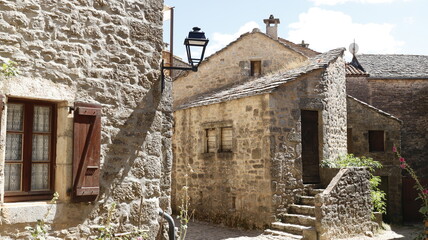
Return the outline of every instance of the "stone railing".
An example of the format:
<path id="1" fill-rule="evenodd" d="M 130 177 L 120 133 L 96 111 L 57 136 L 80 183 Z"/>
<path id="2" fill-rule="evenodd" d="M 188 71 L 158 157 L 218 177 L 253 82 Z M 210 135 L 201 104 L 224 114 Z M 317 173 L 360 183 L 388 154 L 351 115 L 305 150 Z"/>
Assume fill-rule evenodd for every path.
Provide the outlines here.
<path id="1" fill-rule="evenodd" d="M 323 240 L 348 237 L 354 235 L 359 235 L 363 234 L 368 235 L 372 234 L 375 229 L 375 225 L 371 220 L 372 205 L 371 201 L 369 180 L 371 176 L 369 172 L 364 168 L 344 168 L 339 170 L 326 189 L 315 197 L 316 228 L 319 236 L 318 240 Z"/>

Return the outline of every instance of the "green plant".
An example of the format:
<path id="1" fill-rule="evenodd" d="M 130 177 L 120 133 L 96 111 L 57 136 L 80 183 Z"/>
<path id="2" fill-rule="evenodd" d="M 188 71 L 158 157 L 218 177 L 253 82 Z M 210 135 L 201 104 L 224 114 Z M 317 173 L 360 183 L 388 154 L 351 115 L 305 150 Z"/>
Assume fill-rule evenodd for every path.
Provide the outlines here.
<path id="1" fill-rule="evenodd" d="M 43 219 L 38 219 L 35 227 L 27 226 L 25 229 L 31 233 L 32 239 L 37 240 L 43 240 L 47 239 L 48 233 L 48 228 L 49 226 L 45 223 L 45 219 L 49 216 L 52 210 L 53 206 L 54 203 L 55 205 L 59 197 L 59 195 L 56 191 L 53 195 L 53 197 L 50 202 L 50 206 L 44 216 Z"/>
<path id="2" fill-rule="evenodd" d="M 422 204 L 419 210 L 419 212 L 423 215 L 424 221 L 428 221 L 428 188 L 423 186 L 420 181 L 414 170 L 401 155 L 397 150 L 398 149 L 394 146 L 392 150 L 394 152 L 395 152 L 400 162 L 400 167 L 408 172 L 409 174 L 415 182 L 415 184 L 414 188 L 417 190 L 418 196 L 415 200 L 421 200 Z"/>
<path id="3" fill-rule="evenodd" d="M 0 71 L 0 75 L 4 75 L 5 76 L 10 77 L 18 75 L 19 71 L 18 70 L 17 63 L 10 60 L 7 60 L 6 62 L 2 64 Z"/>
<path id="4" fill-rule="evenodd" d="M 179 215 L 176 217 L 179 219 L 180 225 L 178 235 L 178 239 L 180 240 L 184 240 L 186 237 L 189 222 L 194 213 L 194 209 L 193 211 L 189 211 L 190 203 L 190 197 L 188 193 L 188 179 L 189 177 L 187 173 L 185 176 L 185 184 L 182 188 L 183 192 L 183 196 L 181 200 L 181 206 L 179 206 L 180 210 Z M 189 165 L 190 172 L 194 172 L 193 171 Z"/>
<path id="5" fill-rule="evenodd" d="M 380 212 L 384 214 L 386 213 L 386 193 L 379 189 L 379 187 L 381 180 L 379 176 L 374 176 L 373 173 L 376 169 L 382 168 L 382 164 L 378 161 L 374 160 L 371 158 L 363 156 L 361 157 L 357 157 L 352 154 L 348 154 L 339 156 L 335 159 L 330 159 L 322 160 L 320 167 L 335 168 L 362 167 L 366 167 L 370 171 L 371 175 L 370 183 L 371 191 L 371 199 L 373 206 L 373 212 Z"/>

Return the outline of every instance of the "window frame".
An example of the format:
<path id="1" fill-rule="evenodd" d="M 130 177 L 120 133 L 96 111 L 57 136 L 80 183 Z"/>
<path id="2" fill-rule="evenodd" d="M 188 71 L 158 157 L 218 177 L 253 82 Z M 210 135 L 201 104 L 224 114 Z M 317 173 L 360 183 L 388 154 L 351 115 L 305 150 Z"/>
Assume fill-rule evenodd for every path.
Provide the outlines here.
<path id="1" fill-rule="evenodd" d="M 4 191 L 4 202 L 32 201 L 43 200 L 48 200 L 52 198 L 55 187 L 55 175 L 56 153 L 57 129 L 57 103 L 55 102 L 28 99 L 16 98 L 9 98 L 5 105 L 12 104 L 24 104 L 23 117 L 23 135 L 22 152 L 21 189 L 18 191 Z M 34 109 L 35 106 L 47 106 L 51 108 L 50 124 L 51 124 L 50 136 L 49 143 L 50 141 L 49 164 L 49 190 L 31 190 L 31 177 L 32 155 L 32 141 L 34 133 L 33 129 Z M 10 132 L 15 132 L 6 130 L 5 128 L 5 136 Z M 7 126 L 7 111 L 5 111 L 6 123 Z"/>

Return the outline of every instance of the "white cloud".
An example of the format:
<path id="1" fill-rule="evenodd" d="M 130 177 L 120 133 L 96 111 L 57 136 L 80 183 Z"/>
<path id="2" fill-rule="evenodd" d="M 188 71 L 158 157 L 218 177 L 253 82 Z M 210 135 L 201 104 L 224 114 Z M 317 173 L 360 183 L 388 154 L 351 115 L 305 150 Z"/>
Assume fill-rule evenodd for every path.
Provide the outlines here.
<path id="1" fill-rule="evenodd" d="M 208 56 L 223 48 L 231 42 L 235 40 L 241 35 L 247 32 L 251 32 L 254 28 L 260 28 L 259 24 L 253 21 L 245 23 L 243 26 L 240 27 L 238 31 L 232 34 L 226 34 L 217 32 L 213 33 L 210 37 L 210 41 L 207 47 L 205 56 Z"/>
<path id="2" fill-rule="evenodd" d="M 310 8 L 308 12 L 299 14 L 299 22 L 293 23 L 289 25 L 290 29 L 288 39 L 297 43 L 303 40 L 310 44 L 310 48 L 321 52 L 340 47 L 347 47 L 355 40 L 359 47 L 359 53 L 396 53 L 400 51 L 400 47 L 404 45 L 404 42 L 396 40 L 392 34 L 394 25 L 385 23 L 384 24 L 372 23 L 364 24 L 354 23 L 351 17 L 341 12 L 326 10 L 318 8 Z"/>
<path id="3" fill-rule="evenodd" d="M 310 1 L 315 3 L 316 6 L 323 5 L 333 5 L 342 4 L 350 2 L 361 3 L 373 4 L 384 3 L 390 3 L 400 1 L 402 1 L 407 2 L 412 0 L 310 0 Z"/>

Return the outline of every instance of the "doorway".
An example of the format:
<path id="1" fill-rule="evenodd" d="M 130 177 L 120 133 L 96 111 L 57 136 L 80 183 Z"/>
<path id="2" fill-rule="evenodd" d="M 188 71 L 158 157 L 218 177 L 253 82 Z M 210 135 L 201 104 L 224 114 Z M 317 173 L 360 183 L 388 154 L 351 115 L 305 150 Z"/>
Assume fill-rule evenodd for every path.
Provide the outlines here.
<path id="1" fill-rule="evenodd" d="M 302 157 L 303 183 L 319 183 L 320 181 L 319 166 L 320 162 L 319 157 L 319 138 L 318 134 L 319 130 L 318 117 L 318 111 L 301 110 L 301 123 L 302 145 Z"/>

